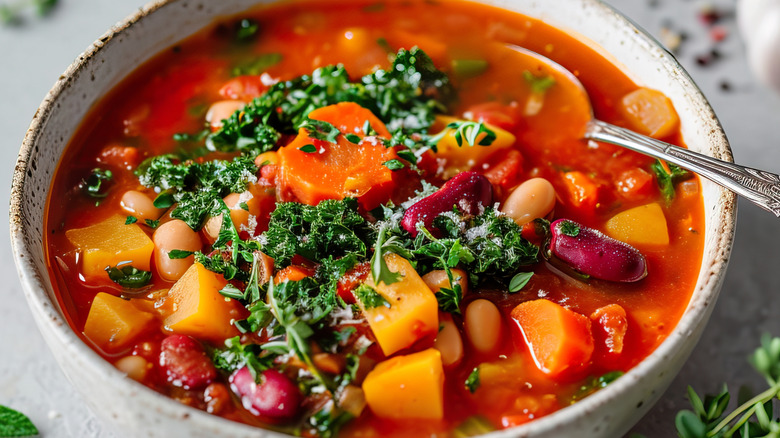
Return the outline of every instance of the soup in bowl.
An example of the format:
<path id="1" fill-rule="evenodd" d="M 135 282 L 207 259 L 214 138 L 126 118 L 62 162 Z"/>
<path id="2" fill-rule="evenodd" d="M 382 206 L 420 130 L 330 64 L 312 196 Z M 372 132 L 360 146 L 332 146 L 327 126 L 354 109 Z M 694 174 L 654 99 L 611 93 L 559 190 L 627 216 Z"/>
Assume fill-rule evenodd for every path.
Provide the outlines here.
<path id="1" fill-rule="evenodd" d="M 132 433 L 160 434 L 187 426 L 193 434 L 248 435 L 259 430 L 305 436 L 451 436 L 571 433 L 598 436 L 621 434 L 651 405 L 682 364 L 702 330 L 721 282 L 733 234 L 734 196 L 678 168 L 616 147 L 579 138 L 588 114 L 568 101 L 564 86 L 543 71 L 524 68 L 513 45 L 540 52 L 572 71 L 584 84 L 601 119 L 674 143 L 729 158 L 728 145 L 711 111 L 677 64 L 614 12 L 594 2 L 495 5 L 461 2 L 297 2 L 264 5 L 242 13 L 249 4 L 196 5 L 181 1 L 154 4 L 103 40 L 56 86 L 27 137 L 14 187 L 12 227 L 20 273 L 35 312 L 53 317 L 38 321 L 67 373 L 89 396 L 92 406 Z M 612 47 L 605 29 L 619 32 L 624 49 Z"/>

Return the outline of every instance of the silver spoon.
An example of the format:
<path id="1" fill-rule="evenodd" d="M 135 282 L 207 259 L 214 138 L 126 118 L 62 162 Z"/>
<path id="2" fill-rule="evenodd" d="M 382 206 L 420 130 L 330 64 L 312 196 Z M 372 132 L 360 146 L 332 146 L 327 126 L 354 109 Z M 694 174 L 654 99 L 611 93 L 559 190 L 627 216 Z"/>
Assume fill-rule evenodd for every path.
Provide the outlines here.
<path id="1" fill-rule="evenodd" d="M 780 175 L 723 161 L 698 153 L 595 119 L 588 94 L 581 82 L 568 70 L 554 61 L 537 53 L 515 45 L 506 45 L 519 54 L 529 58 L 536 63 L 547 66 L 555 72 L 557 82 L 562 77 L 577 89 L 577 92 L 590 111 L 590 119 L 587 123 L 583 137 L 588 139 L 620 146 L 671 163 L 700 175 L 720 185 L 749 200 L 760 207 L 780 217 Z"/>

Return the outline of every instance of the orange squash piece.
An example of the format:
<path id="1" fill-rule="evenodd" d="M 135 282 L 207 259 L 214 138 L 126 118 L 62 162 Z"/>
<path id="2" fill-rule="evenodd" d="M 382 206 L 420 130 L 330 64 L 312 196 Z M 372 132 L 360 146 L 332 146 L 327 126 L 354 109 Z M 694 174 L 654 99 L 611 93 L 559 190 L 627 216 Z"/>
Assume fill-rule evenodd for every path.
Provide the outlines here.
<path id="1" fill-rule="evenodd" d="M 362 207 L 369 210 L 388 200 L 394 186 L 393 172 L 382 163 L 398 158 L 394 149 L 386 147 L 374 138 L 363 140 L 367 133 L 363 130 L 367 122 L 379 137 L 389 138 L 390 134 L 384 124 L 368 110 L 354 103 L 345 102 L 313 110 L 308 118 L 331 123 L 341 132 L 334 143 L 311 138 L 305 128 L 300 129 L 297 137 L 289 144 L 279 149 L 278 154 L 280 173 L 277 178 L 282 199 L 293 199 L 309 205 L 315 205 L 326 199 L 357 198 Z M 354 134 L 362 140 L 359 145 L 346 140 L 345 134 Z M 303 152 L 303 147 L 314 147 L 314 152 Z"/>
<path id="2" fill-rule="evenodd" d="M 150 271 L 150 262 L 154 246 L 152 241 L 139 225 L 135 224 L 125 225 L 126 218 L 120 215 L 116 215 L 85 228 L 66 230 L 66 238 L 82 252 L 82 273 L 87 281 L 108 278 L 105 268 L 109 266 L 117 266 L 120 262 L 123 266 L 131 265 L 140 270 Z"/>
<path id="3" fill-rule="evenodd" d="M 598 186 L 594 183 L 592 179 L 582 172 L 578 171 L 571 171 L 563 174 L 563 179 L 566 191 L 569 195 L 569 200 L 573 206 L 589 214 L 593 214 L 598 204 Z"/>
<path id="4" fill-rule="evenodd" d="M 632 128 L 639 133 L 660 139 L 666 137 L 674 132 L 679 124 L 679 118 L 669 98 L 659 91 L 646 88 L 640 88 L 624 96 L 619 107 L 621 113 L 627 120 Z"/>
<path id="5" fill-rule="evenodd" d="M 388 285 L 383 282 L 377 285 L 372 278 L 368 278 L 367 284 L 372 287 L 390 304 L 389 308 L 383 306 L 367 309 L 359 303 L 378 343 L 385 355 L 390 355 L 413 344 L 424 337 L 436 334 L 438 330 L 438 302 L 434 294 L 407 260 L 396 254 L 390 253 L 384 256 L 390 271 L 401 274 L 400 281 Z"/>
<path id="6" fill-rule="evenodd" d="M 446 127 L 451 123 L 464 121 L 458 118 L 447 116 L 437 116 L 434 124 L 431 128 L 431 132 L 438 133 L 446 131 L 445 135 L 436 143 L 437 149 L 436 157 L 447 160 L 443 176 L 446 180 L 463 171 L 480 170 L 474 168 L 484 163 L 496 152 L 512 146 L 516 140 L 516 136 L 505 130 L 485 123 L 486 128 L 494 132 L 496 137 L 490 146 L 482 146 L 478 144 L 485 136 L 484 132 L 478 136 L 474 146 L 469 146 L 463 138 L 462 143 L 459 147 L 455 136 L 456 130 Z"/>
<path id="7" fill-rule="evenodd" d="M 435 420 L 443 418 L 443 397 L 444 375 L 440 353 L 433 348 L 403 356 L 397 356 L 380 363 L 368 374 L 362 386 L 367 403 L 375 415 L 382 418 L 405 419 L 431 419 Z"/>
<path id="8" fill-rule="evenodd" d="M 194 263 L 174 285 L 168 293 L 167 300 L 172 301 L 172 312 L 164 321 L 165 326 L 175 333 L 194 336 L 208 339 L 218 342 L 239 334 L 237 329 L 231 324 L 233 320 L 243 319 L 245 311 L 237 301 L 222 296 L 219 292 L 227 283 L 221 275 L 208 270 L 199 263 Z"/>
<path id="9" fill-rule="evenodd" d="M 517 324 L 536 364 L 539 369 L 550 377 L 557 377 L 572 373 L 589 363 L 594 347 L 594 341 L 591 332 L 591 323 L 588 317 L 575 312 L 549 300 L 538 299 L 519 304 L 511 311 L 511 316 Z"/>
<path id="10" fill-rule="evenodd" d="M 154 319 L 153 315 L 138 308 L 131 301 L 103 292 L 99 292 L 92 301 L 83 332 L 85 336 L 103 350 L 107 352 L 112 352 L 128 346 L 136 337 L 150 328 Z"/>

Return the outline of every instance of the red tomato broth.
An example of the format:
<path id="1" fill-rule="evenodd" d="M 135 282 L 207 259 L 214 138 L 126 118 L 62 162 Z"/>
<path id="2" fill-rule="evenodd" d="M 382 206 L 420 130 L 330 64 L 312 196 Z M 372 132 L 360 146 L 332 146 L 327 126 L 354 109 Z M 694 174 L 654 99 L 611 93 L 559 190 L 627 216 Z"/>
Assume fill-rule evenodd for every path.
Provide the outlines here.
<path id="1" fill-rule="evenodd" d="M 671 331 L 686 308 L 698 274 L 703 245 L 703 202 L 700 195 L 678 196 L 665 209 L 671 244 L 666 248 L 638 247 L 648 260 L 648 277 L 635 284 L 573 279 L 545 261 L 530 267 L 535 274 L 523 291 L 512 295 L 494 289 L 468 293 L 460 309 L 476 298 L 488 298 L 502 312 L 502 345 L 491 354 L 479 354 L 463 335 L 464 361 L 446 371 L 444 420 L 391 420 L 378 418 L 367 409 L 342 430 L 342 436 L 422 436 L 445 433 L 468 417 L 481 414 L 498 427 L 516 425 L 566 406 L 588 376 L 598 376 L 612 370 L 628 371 L 656 348 Z M 628 125 L 616 109 L 622 96 L 638 88 L 625 74 L 584 43 L 540 21 L 481 5 L 457 2 L 388 2 L 376 12 L 366 12 L 367 1 L 338 4 L 298 2 L 272 6 L 249 15 L 258 20 L 263 34 L 250 45 L 239 48 L 257 54 L 282 53 L 282 60 L 265 71 L 270 76 L 288 80 L 328 64 L 343 63 L 353 78 L 369 73 L 375 65 L 388 67 L 387 52 L 375 41 L 383 37 L 392 48 L 418 43 L 442 69 L 455 57 L 479 57 L 490 61 L 490 67 L 477 78 L 454 79 L 460 96 L 452 114 L 458 116 L 476 105 L 492 101 L 506 104 L 526 101 L 527 92 L 502 43 L 512 43 L 542 53 L 574 72 L 589 92 L 597 118 L 620 125 Z M 118 295 L 126 292 L 109 280 L 87 284 L 78 274 L 79 253 L 67 240 L 63 231 L 90 225 L 119 212 L 119 199 L 124 190 L 141 188 L 133 174 L 119 165 L 97 163 L 96 158 L 104 148 L 119 144 L 138 148 L 140 159 L 175 151 L 179 146 L 172 138 L 174 134 L 201 130 L 207 105 L 220 99 L 219 89 L 231 79 L 231 65 L 240 50 L 228 41 L 229 25 L 222 23 L 161 54 L 135 71 L 92 110 L 67 148 L 52 183 L 46 216 L 49 269 L 70 325 L 81 334 L 94 294 L 103 291 Z M 614 213 L 660 198 L 658 192 L 636 201 L 619 195 L 616 182 L 627 169 L 648 169 L 653 160 L 606 144 L 591 145 L 579 139 L 577 123 L 564 125 L 548 114 L 565 103 L 552 87 L 538 116 L 519 119 L 513 130 L 522 156 L 520 182 L 532 177 L 544 177 L 554 185 L 558 197 L 553 216 L 569 218 L 599 230 Z M 624 352 L 608 367 L 594 364 L 572 377 L 553 381 L 537 369 L 509 312 L 519 303 L 543 297 L 587 316 L 602 306 L 620 304 L 629 317 Z M 567 195 L 563 172 L 580 171 L 598 185 L 599 201 L 592 211 L 582 212 Z M 90 169 L 99 166 L 113 170 L 115 188 L 97 205 L 74 188 Z M 473 368 L 484 363 L 508 363 L 514 377 L 487 383 L 472 395 L 462 385 Z M 172 387 L 155 368 L 142 383 L 196 408 L 207 409 L 202 393 Z M 154 364 L 165 331 L 161 329 L 139 337 L 131 351 Z M 243 409 L 236 397 L 219 415 L 237 421 L 269 428 L 269 424 Z M 103 351 L 84 337 L 100 354 L 112 362 L 129 351 Z M 154 276 L 148 291 L 164 291 L 173 285 Z M 428 340 L 415 344 L 409 352 L 430 347 Z M 682 145 L 679 131 L 666 140 Z M 156 311 L 161 321 L 169 303 Z M 556 403 L 547 403 L 549 393 L 557 397 Z M 528 410 L 528 400 L 534 401 L 536 408 Z M 462 317 L 455 316 L 456 324 L 462 327 Z M 371 333 L 364 324 L 358 331 Z M 154 298 L 147 302 L 154 309 Z"/>

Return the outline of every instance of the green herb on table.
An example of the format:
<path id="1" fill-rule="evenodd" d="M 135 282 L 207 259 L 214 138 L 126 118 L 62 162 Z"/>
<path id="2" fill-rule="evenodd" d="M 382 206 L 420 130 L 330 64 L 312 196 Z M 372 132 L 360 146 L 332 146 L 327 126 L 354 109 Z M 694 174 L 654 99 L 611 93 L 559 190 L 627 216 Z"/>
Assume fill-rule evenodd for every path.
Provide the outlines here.
<path id="1" fill-rule="evenodd" d="M 0 5 L 0 24 L 5 25 L 20 25 L 23 21 L 23 15 L 25 10 L 32 8 L 38 16 L 42 17 L 47 15 L 56 7 L 60 0 L 19 0 L 15 2 Z"/>
<path id="2" fill-rule="evenodd" d="M 717 395 L 708 395 L 702 399 L 693 388 L 688 388 L 688 396 L 693 410 L 684 410 L 678 413 L 675 422 L 678 433 L 681 438 L 728 438 L 736 436 L 744 438 L 761 437 L 780 437 L 780 417 L 775 415 L 777 402 L 780 397 L 780 338 L 763 335 L 760 346 L 748 360 L 766 380 L 769 387 L 761 393 L 751 396 L 739 397 L 745 401 L 730 413 L 725 415 L 731 396 L 726 385 Z"/>
<path id="3" fill-rule="evenodd" d="M 6 406 L 0 405 L 0 437 L 15 437 L 34 436 L 39 434 L 39 431 L 27 416 Z"/>

